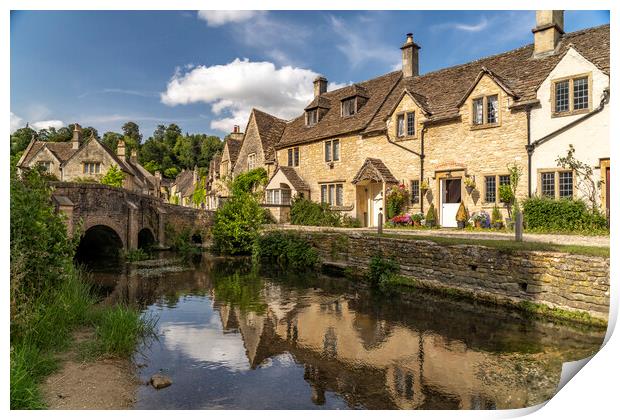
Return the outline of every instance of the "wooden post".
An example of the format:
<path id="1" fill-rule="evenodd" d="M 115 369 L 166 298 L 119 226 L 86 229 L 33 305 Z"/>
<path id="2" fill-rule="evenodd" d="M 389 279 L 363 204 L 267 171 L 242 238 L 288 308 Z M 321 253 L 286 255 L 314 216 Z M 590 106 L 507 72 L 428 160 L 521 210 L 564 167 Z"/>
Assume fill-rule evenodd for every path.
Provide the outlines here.
<path id="1" fill-rule="evenodd" d="M 378 234 L 382 234 L 383 232 L 383 213 L 380 211 L 378 214 L 377 222 L 377 226 Z"/>
<path id="2" fill-rule="evenodd" d="M 515 212 L 515 241 L 520 242 L 524 241 L 523 240 L 523 216 L 520 210 L 519 212 Z"/>

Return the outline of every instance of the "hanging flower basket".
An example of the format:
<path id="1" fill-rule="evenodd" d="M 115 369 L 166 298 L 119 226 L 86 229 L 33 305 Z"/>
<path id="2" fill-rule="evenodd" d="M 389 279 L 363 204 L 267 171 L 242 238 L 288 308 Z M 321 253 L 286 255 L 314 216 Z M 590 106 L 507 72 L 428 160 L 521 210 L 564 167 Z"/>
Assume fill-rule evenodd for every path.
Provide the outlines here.
<path id="1" fill-rule="evenodd" d="M 465 178 L 464 182 L 467 192 L 470 194 L 476 187 L 475 181 L 471 178 Z"/>

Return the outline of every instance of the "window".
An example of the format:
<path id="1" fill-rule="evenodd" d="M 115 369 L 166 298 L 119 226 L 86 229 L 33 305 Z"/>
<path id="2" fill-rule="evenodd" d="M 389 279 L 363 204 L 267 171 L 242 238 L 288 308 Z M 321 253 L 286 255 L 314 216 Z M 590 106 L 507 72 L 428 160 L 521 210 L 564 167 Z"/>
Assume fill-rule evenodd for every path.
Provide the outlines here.
<path id="1" fill-rule="evenodd" d="M 554 81 L 552 84 L 552 112 L 556 115 L 563 114 L 568 115 L 575 112 L 587 111 L 590 107 L 590 86 L 589 75 L 584 76 L 572 77 L 561 80 Z"/>
<path id="2" fill-rule="evenodd" d="M 291 190 L 286 188 L 282 188 L 280 189 L 270 189 L 266 190 L 265 194 L 266 202 L 267 204 L 278 205 L 290 205 L 291 201 Z"/>
<path id="3" fill-rule="evenodd" d="M 256 165 L 255 159 L 256 161 L 256 154 L 254 153 L 250 153 L 247 158 L 247 162 L 248 170 L 251 170 L 255 168 L 255 163 Z"/>
<path id="4" fill-rule="evenodd" d="M 506 185 L 510 185 L 510 176 L 508 175 L 500 175 L 499 178 L 499 186 Z"/>
<path id="5" fill-rule="evenodd" d="M 569 112 L 569 80 L 566 81 L 558 82 L 555 86 L 555 112 L 559 113 L 562 112 Z"/>
<path id="6" fill-rule="evenodd" d="M 573 80 L 573 109 L 576 110 L 587 109 L 589 104 L 588 95 L 588 78 L 581 78 Z"/>
<path id="7" fill-rule="evenodd" d="M 309 126 L 315 125 L 318 121 L 318 109 L 314 109 L 308 110 L 306 113 L 306 124 Z"/>
<path id="8" fill-rule="evenodd" d="M 397 136 L 400 137 L 404 137 L 405 133 L 405 125 L 404 114 L 401 114 L 397 116 Z"/>
<path id="9" fill-rule="evenodd" d="M 413 112 L 409 112 L 405 115 L 407 115 L 407 135 L 410 136 L 414 136 L 415 134 L 415 113 Z"/>
<path id="10" fill-rule="evenodd" d="M 352 98 L 346 99 L 342 101 L 342 116 L 351 116 L 355 114 L 356 112 L 355 102 L 356 98 L 354 97 Z"/>
<path id="11" fill-rule="evenodd" d="M 44 171 L 49 173 L 51 168 L 51 161 L 40 161 L 36 163 L 38 165 L 44 169 Z"/>
<path id="12" fill-rule="evenodd" d="M 98 162 L 84 162 L 83 165 L 83 173 L 86 174 L 99 174 L 101 169 L 100 167 L 102 163 Z"/>
<path id="13" fill-rule="evenodd" d="M 572 198 L 573 194 L 573 174 L 570 170 L 565 172 L 559 172 L 559 189 L 558 187 L 559 193 L 559 198 Z"/>
<path id="14" fill-rule="evenodd" d="M 419 180 L 412 180 L 411 183 L 411 203 L 414 204 L 418 204 L 420 200 L 420 184 Z"/>
<path id="15" fill-rule="evenodd" d="M 496 201 L 497 194 L 496 187 L 496 176 L 492 175 L 494 176 L 486 176 L 485 179 L 485 202 L 490 203 L 495 203 Z"/>
<path id="16" fill-rule="evenodd" d="M 541 172 L 541 194 L 548 197 L 555 198 L 555 172 Z"/>
<path id="17" fill-rule="evenodd" d="M 491 95 L 473 99 L 472 104 L 472 124 L 476 126 L 482 126 L 488 124 L 490 125 L 499 123 L 499 95 Z"/>
<path id="18" fill-rule="evenodd" d="M 299 147 L 294 147 L 296 148 L 289 148 L 288 151 L 288 166 L 292 166 L 296 167 L 299 166 Z"/>
<path id="19" fill-rule="evenodd" d="M 321 184 L 321 202 L 329 204 L 331 206 L 343 206 L 343 184 L 340 183 L 336 184 Z"/>
<path id="20" fill-rule="evenodd" d="M 476 125 L 482 125 L 483 123 L 483 98 L 478 98 L 473 101 L 473 124 Z"/>
<path id="21" fill-rule="evenodd" d="M 340 145 L 339 140 L 331 140 L 324 143 L 324 154 L 326 162 L 339 161 L 340 159 Z"/>
<path id="22" fill-rule="evenodd" d="M 498 98 L 497 94 L 492 96 L 487 97 L 487 123 L 491 124 L 499 122 L 498 121 Z"/>

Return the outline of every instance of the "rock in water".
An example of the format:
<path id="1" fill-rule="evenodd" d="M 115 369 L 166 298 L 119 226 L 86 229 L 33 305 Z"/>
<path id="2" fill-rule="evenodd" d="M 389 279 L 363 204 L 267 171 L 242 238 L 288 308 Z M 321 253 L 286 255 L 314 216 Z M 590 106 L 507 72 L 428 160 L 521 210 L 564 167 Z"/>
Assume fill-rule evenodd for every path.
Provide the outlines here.
<path id="1" fill-rule="evenodd" d="M 156 374 L 151 377 L 150 382 L 152 386 L 156 389 L 161 389 L 169 386 L 172 384 L 172 380 L 168 377 L 164 375 L 158 374 Z"/>

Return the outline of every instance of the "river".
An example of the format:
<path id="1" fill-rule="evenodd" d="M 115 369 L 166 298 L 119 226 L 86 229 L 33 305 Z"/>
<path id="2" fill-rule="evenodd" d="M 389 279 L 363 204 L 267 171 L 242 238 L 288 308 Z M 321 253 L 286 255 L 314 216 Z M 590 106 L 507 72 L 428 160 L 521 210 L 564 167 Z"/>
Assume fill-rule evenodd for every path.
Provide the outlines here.
<path id="1" fill-rule="evenodd" d="M 204 254 L 188 263 L 168 256 L 155 260 L 95 270 L 92 277 L 107 301 L 138 304 L 146 316 L 158 318 L 157 336 L 142 343 L 134 355 L 140 377 L 145 383 L 154 373 L 162 373 L 173 379 L 170 387 L 158 391 L 147 385 L 139 387 L 135 409 L 488 409 L 520 408 L 540 403 L 554 396 L 563 362 L 584 358 L 596 352 L 602 343 L 604 330 L 524 317 L 521 313 L 503 308 L 413 291 L 396 294 L 370 290 L 344 278 L 318 273 L 265 272 L 253 269 L 248 259 L 219 258 Z"/>

